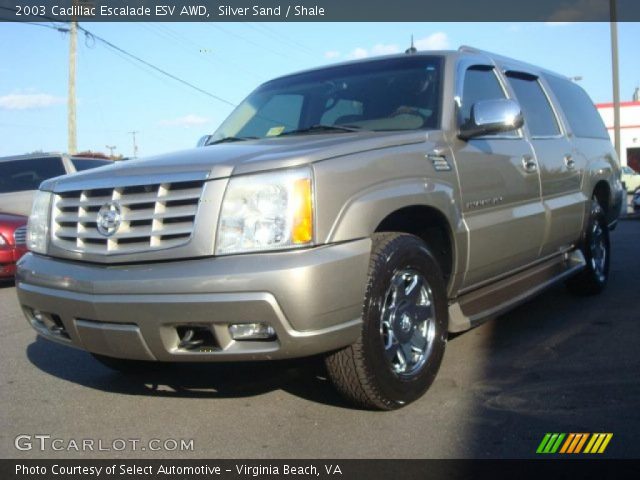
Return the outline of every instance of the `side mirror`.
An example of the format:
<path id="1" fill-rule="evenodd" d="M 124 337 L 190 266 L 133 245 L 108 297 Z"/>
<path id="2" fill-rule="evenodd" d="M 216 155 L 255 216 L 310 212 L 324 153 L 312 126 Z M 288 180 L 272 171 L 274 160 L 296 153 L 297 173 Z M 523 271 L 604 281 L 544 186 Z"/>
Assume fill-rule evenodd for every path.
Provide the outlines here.
<path id="1" fill-rule="evenodd" d="M 201 147 L 205 146 L 210 139 L 211 137 L 211 135 L 203 135 L 198 141 L 196 145 L 196 147 Z"/>
<path id="2" fill-rule="evenodd" d="M 480 101 L 472 105 L 471 112 L 471 117 L 469 121 L 460 127 L 459 138 L 466 140 L 474 137 L 513 131 L 519 129 L 524 123 L 524 119 L 519 105 L 516 101 L 508 99 L 497 99 L 493 100 L 486 100 Z"/>

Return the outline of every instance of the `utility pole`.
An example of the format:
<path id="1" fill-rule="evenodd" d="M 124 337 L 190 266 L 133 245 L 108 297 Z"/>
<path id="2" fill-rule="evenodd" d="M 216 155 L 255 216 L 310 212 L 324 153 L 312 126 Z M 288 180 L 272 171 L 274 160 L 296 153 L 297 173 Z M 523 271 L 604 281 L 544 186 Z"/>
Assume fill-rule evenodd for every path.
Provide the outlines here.
<path id="1" fill-rule="evenodd" d="M 614 139 L 615 149 L 619 159 L 621 159 L 621 144 L 620 121 L 620 103 L 619 80 L 618 38 L 616 0 L 610 0 L 610 15 L 611 19 L 610 24 L 612 59 L 613 102 L 614 106 Z"/>
<path id="2" fill-rule="evenodd" d="M 137 158 L 138 148 L 136 142 L 136 134 L 140 132 L 137 131 L 130 131 L 132 132 L 127 132 L 132 135 L 133 143 L 133 158 Z"/>
<path id="3" fill-rule="evenodd" d="M 110 158 L 113 159 L 114 157 L 114 151 L 117 147 L 118 146 L 114 146 L 106 145 L 105 148 L 107 148 L 110 152 Z"/>
<path id="4" fill-rule="evenodd" d="M 69 56 L 68 100 L 68 153 L 72 155 L 77 153 L 76 109 L 76 67 L 77 45 L 77 22 L 74 16 L 71 22 L 69 33 L 70 37 Z"/>

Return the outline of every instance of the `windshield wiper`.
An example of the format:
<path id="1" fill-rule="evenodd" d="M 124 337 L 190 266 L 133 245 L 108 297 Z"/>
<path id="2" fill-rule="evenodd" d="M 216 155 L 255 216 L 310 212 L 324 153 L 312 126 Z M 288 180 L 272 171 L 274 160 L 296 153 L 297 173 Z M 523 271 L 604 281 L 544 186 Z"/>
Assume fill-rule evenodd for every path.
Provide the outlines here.
<path id="1" fill-rule="evenodd" d="M 259 137 L 250 136 L 252 137 L 240 137 L 228 136 L 212 142 L 207 143 L 205 146 L 213 145 L 222 143 L 235 142 L 249 140 L 256 139 Z"/>
<path id="2" fill-rule="evenodd" d="M 318 124 L 305 128 L 294 130 L 288 131 L 280 134 L 279 136 L 298 134 L 312 133 L 321 132 L 357 132 L 365 130 L 359 127 L 354 126 L 338 125 L 328 125 Z"/>

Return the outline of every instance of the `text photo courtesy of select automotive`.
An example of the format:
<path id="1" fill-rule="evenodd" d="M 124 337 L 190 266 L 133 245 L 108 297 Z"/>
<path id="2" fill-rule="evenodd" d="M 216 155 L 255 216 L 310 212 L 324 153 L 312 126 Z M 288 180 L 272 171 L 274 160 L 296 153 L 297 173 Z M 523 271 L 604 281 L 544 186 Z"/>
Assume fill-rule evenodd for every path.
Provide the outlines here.
<path id="1" fill-rule="evenodd" d="M 58 21 L 48 14 L 37 21 L 0 23 L 0 42 L 13 47 L 0 54 L 0 340 L 1 457 L 14 459 L 207 458 L 478 459 L 576 457 L 638 458 L 640 417 L 639 292 L 640 186 L 640 24 L 634 22 L 368 23 L 152 22 Z"/>

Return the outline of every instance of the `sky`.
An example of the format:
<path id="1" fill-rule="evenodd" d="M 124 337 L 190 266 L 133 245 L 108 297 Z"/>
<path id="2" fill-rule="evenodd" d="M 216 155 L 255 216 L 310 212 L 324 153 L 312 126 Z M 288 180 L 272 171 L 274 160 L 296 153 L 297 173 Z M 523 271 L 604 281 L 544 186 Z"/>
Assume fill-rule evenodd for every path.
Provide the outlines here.
<path id="1" fill-rule="evenodd" d="M 461 45 L 469 45 L 529 62 L 571 77 L 583 77 L 578 81 L 596 103 L 612 101 L 609 23 L 216 23 L 80 23 L 89 31 L 140 58 L 232 104 L 237 104 L 262 82 L 283 74 L 342 61 L 405 51 L 413 34 L 417 49 L 456 49 Z M 146 156 L 193 147 L 201 136 L 212 132 L 231 111 L 231 106 L 173 80 L 79 32 L 77 66 L 77 115 L 78 149 L 109 153 L 107 145 L 116 147 L 115 154 L 133 156 L 132 131 L 137 131 L 138 156 Z M 0 131 L 0 156 L 40 151 L 67 151 L 67 101 L 69 36 L 55 30 L 35 25 L 1 22 L 0 27 Z M 622 100 L 630 100 L 636 86 L 640 85 L 639 23 L 619 23 L 620 84 Z"/>

